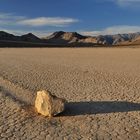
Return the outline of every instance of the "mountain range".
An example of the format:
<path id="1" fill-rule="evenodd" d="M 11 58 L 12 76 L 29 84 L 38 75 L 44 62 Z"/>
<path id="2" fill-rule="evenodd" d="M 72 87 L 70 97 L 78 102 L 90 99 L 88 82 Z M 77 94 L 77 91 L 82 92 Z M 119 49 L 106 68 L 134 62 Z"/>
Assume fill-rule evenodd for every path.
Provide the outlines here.
<path id="1" fill-rule="evenodd" d="M 0 43 L 1 41 L 5 42 L 10 41 L 15 42 L 40 43 L 52 45 L 69 45 L 86 46 L 103 45 L 136 45 L 140 44 L 140 32 L 134 33 L 124 34 L 108 35 L 90 36 L 85 36 L 80 34 L 76 32 L 67 32 L 61 31 L 55 32 L 49 36 L 42 38 L 40 38 L 31 33 L 26 34 L 21 36 L 16 36 L 12 34 L 2 31 L 0 31 Z"/>

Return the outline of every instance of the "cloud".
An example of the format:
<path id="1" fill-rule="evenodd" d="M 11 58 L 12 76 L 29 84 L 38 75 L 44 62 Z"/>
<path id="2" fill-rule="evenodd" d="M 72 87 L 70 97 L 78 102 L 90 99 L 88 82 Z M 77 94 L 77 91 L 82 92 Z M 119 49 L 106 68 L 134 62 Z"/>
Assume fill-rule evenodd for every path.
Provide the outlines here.
<path id="1" fill-rule="evenodd" d="M 19 20 L 27 18 L 24 16 L 17 16 L 12 13 L 0 13 L 0 19 L 7 20 L 11 20 L 9 19 L 15 20 Z"/>
<path id="2" fill-rule="evenodd" d="M 17 21 L 22 20 L 27 18 L 24 16 L 17 16 L 11 13 L 0 13 L 0 25 L 15 25 Z"/>
<path id="3" fill-rule="evenodd" d="M 35 26 L 52 26 L 61 27 L 74 23 L 79 21 L 77 19 L 69 18 L 55 17 L 39 17 L 37 18 L 31 19 L 27 19 L 19 21 L 18 24 L 24 25 Z"/>
<path id="4" fill-rule="evenodd" d="M 9 13 L 0 13 L 0 25 L 16 25 L 20 26 L 18 25 L 23 26 L 23 25 L 26 26 L 38 26 L 36 27 L 44 26 L 48 26 L 63 27 L 71 24 L 74 23 L 78 22 L 79 20 L 77 19 L 65 17 L 43 17 L 31 18 L 23 16 L 17 16 L 13 14 Z"/>
<path id="5" fill-rule="evenodd" d="M 140 6 L 140 0 L 98 0 L 98 2 L 103 2 L 101 3 L 107 2 L 111 2 L 119 6 L 120 7 L 124 8 L 125 7 L 135 8 L 139 8 Z"/>
<path id="6" fill-rule="evenodd" d="M 131 26 L 125 25 L 122 25 L 118 26 L 114 26 L 106 28 L 102 30 L 98 30 L 97 32 L 97 30 L 89 31 L 80 31 L 81 34 L 90 36 L 105 35 L 121 34 L 128 33 L 140 32 L 140 26 Z"/>
<path id="7" fill-rule="evenodd" d="M 126 6 L 130 6 L 131 7 L 136 6 L 140 6 L 140 0 L 108 0 L 111 1 L 119 5 L 120 6 L 124 6 L 122 7 Z"/>
<path id="8" fill-rule="evenodd" d="M 1 13 L 0 11 L 0 30 L 2 30 L 16 35 L 20 35 L 27 34 L 25 33 L 31 32 L 36 35 L 40 37 L 43 37 L 51 34 L 53 32 L 51 31 L 47 31 L 43 30 L 42 26 L 62 27 L 64 27 L 70 25 L 79 21 L 80 20 L 72 18 L 64 17 L 43 17 L 31 18 L 24 16 L 15 15 L 14 13 Z M 34 28 L 35 27 L 37 28 Z"/>

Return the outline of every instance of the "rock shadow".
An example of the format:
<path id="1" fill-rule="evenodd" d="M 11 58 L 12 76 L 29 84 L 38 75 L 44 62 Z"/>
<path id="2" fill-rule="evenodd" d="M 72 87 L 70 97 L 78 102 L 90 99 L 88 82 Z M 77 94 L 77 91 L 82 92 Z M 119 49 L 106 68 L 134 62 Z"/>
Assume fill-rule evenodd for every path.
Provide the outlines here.
<path id="1" fill-rule="evenodd" d="M 70 102 L 66 104 L 66 111 L 61 114 L 63 116 L 70 116 L 87 115 L 96 114 L 113 113 L 123 112 L 136 111 L 140 111 L 140 104 L 138 103 L 129 102 L 123 101 L 94 101 L 96 102 L 91 101 L 89 102 Z"/>

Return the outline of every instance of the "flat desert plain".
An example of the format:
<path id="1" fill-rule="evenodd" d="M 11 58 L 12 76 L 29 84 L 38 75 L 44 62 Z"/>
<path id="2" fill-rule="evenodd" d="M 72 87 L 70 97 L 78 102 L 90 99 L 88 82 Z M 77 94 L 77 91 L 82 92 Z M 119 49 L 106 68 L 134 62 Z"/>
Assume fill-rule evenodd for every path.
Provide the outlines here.
<path id="1" fill-rule="evenodd" d="M 1 48 L 0 51 L 0 139 L 5 140 L 82 140 L 136 140 L 140 139 L 140 48 L 61 48 L 11 48 Z M 61 114 L 52 118 L 45 117 L 37 113 L 34 108 L 34 103 L 37 91 L 47 89 L 53 94 L 59 97 L 67 99 L 66 110 Z"/>

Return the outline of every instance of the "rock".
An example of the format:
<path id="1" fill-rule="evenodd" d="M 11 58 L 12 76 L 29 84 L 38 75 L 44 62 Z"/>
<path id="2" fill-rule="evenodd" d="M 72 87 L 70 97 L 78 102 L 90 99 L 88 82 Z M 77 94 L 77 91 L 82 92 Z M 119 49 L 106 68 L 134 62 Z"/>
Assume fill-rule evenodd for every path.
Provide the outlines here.
<path id="1" fill-rule="evenodd" d="M 63 100 L 65 99 L 59 98 L 53 95 L 49 92 L 44 90 L 40 91 L 39 92 L 38 90 L 37 95 L 35 102 L 35 107 L 37 110 L 37 112 L 45 116 L 50 116 L 48 117 L 54 116 L 64 111 L 65 107 L 65 102 L 67 101 Z"/>

